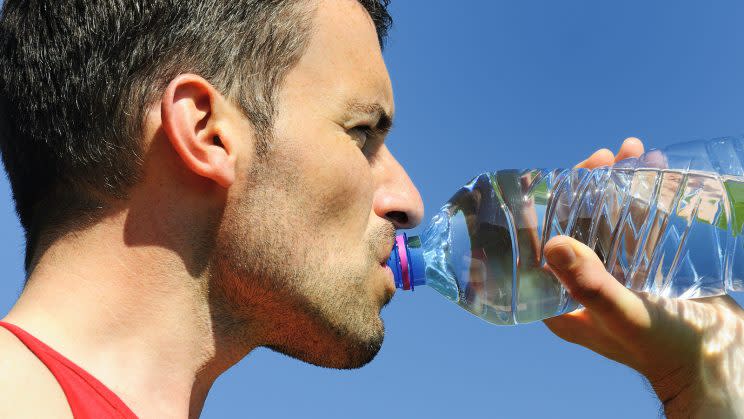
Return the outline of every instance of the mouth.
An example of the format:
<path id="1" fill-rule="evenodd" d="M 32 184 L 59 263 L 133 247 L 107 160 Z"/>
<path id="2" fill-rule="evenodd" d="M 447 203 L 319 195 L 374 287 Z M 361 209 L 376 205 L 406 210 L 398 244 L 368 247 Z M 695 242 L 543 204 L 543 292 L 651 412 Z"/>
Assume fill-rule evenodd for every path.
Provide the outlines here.
<path id="1" fill-rule="evenodd" d="M 386 287 L 391 295 L 395 292 L 395 282 L 393 272 L 387 263 L 390 257 L 390 253 L 391 253 L 394 246 L 394 239 L 389 241 L 389 245 L 387 249 L 387 253 L 379 258 L 379 265 L 381 269 L 385 271 L 385 277 Z"/>
<path id="2" fill-rule="evenodd" d="M 395 246 L 395 238 L 393 237 L 387 242 L 386 253 L 385 253 L 381 256 L 380 257 L 379 262 L 381 266 L 386 267 L 391 254 Z"/>
<path id="3" fill-rule="evenodd" d="M 386 271 L 390 278 L 391 282 L 393 282 L 394 284 L 393 277 L 393 273 L 390 267 L 388 266 L 387 261 L 383 262 L 379 262 L 381 263 L 379 265 L 382 270 Z"/>
<path id="4" fill-rule="evenodd" d="M 395 246 L 395 229 L 392 225 L 388 225 L 389 228 L 382 229 L 374 235 L 378 239 L 373 251 L 381 271 L 378 275 L 382 277 L 384 281 L 385 294 L 387 294 L 390 298 L 395 292 L 396 288 L 395 281 L 392 269 L 388 265 L 388 261 Z"/>
<path id="5" fill-rule="evenodd" d="M 381 264 L 381 268 L 384 272 L 384 298 L 383 307 L 390 301 L 397 290 L 395 284 L 394 275 L 390 267 L 385 264 Z"/>

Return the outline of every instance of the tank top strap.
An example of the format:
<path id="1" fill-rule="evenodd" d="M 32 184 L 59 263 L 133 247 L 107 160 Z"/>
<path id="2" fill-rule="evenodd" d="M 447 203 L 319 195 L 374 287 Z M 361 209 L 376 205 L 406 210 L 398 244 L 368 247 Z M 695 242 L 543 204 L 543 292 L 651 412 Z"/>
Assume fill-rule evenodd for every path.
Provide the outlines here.
<path id="1" fill-rule="evenodd" d="M 98 380 L 74 363 L 18 326 L 5 322 L 0 321 L 0 326 L 11 332 L 49 369 L 60 385 L 69 403 L 74 418 L 121 418 L 132 419 L 137 417 L 119 397 Z"/>

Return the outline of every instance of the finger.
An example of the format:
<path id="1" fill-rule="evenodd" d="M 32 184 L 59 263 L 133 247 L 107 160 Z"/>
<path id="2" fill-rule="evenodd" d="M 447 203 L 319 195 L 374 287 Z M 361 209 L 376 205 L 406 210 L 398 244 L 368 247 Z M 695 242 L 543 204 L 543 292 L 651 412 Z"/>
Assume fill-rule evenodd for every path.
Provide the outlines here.
<path id="1" fill-rule="evenodd" d="M 544 320 L 544 322 L 551 331 L 559 337 L 569 342 L 583 346 L 611 359 L 620 360 L 621 358 L 618 353 L 622 347 L 616 339 L 616 334 L 607 330 L 601 322 L 586 309 L 581 309 L 560 316 Z"/>
<path id="2" fill-rule="evenodd" d="M 592 250 L 583 244 L 571 238 L 564 236 L 558 236 L 550 240 L 545 246 L 545 254 L 548 265 L 575 300 L 583 305 L 604 322 L 628 332 L 633 332 L 627 328 L 633 326 L 647 330 L 651 321 L 648 311 L 639 297 L 622 285 L 606 271 L 603 264 Z"/>
<path id="3" fill-rule="evenodd" d="M 636 158 L 644 153 L 644 146 L 641 140 L 635 137 L 632 137 L 625 139 L 622 145 L 615 158 L 614 162 L 618 162 L 625 159 L 630 158 Z"/>
<path id="4" fill-rule="evenodd" d="M 570 313 L 543 321 L 549 329 L 560 338 L 569 342 L 583 346 L 601 355 L 619 362 L 627 363 L 631 358 L 628 357 L 624 342 L 617 339 L 617 334 L 609 331 L 586 310 L 581 310 Z"/>
<path id="5" fill-rule="evenodd" d="M 615 159 L 614 153 L 608 149 L 600 149 L 595 152 L 588 158 L 577 165 L 576 164 L 576 168 L 581 168 L 592 169 L 597 167 L 606 166 L 610 166 L 614 163 Z"/>
<path id="6" fill-rule="evenodd" d="M 580 309 L 575 311 L 558 316 L 546 319 L 542 322 L 554 333 L 561 338 L 572 343 L 581 344 L 596 338 L 601 335 L 600 327 L 594 318 L 584 309 Z"/>

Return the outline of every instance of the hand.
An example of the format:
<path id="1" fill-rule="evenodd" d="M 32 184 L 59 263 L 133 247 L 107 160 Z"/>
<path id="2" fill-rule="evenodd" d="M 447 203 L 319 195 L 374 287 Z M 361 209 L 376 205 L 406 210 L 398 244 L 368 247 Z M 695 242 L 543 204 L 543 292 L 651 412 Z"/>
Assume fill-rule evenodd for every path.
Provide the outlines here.
<path id="1" fill-rule="evenodd" d="M 590 248 L 566 236 L 558 236 L 549 241 L 544 249 L 548 265 L 570 293 L 585 308 L 544 321 L 556 335 L 566 340 L 586 347 L 604 356 L 634 368 L 647 378 L 663 403 L 667 417 L 744 417 L 744 311 L 728 296 L 694 300 L 681 300 L 650 296 L 627 289 L 605 270 L 604 265 Z M 616 157 L 608 150 L 599 150 L 577 167 L 590 168 L 607 165 L 624 158 L 637 156 L 643 152 L 643 145 L 638 139 L 627 139 Z"/>

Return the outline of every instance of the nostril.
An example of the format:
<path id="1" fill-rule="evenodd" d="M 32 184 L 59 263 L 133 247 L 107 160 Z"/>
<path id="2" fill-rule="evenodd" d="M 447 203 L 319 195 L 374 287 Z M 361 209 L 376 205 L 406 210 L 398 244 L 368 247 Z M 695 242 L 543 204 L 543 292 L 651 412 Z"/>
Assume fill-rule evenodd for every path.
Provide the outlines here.
<path id="1" fill-rule="evenodd" d="M 409 218 L 406 212 L 400 211 L 391 211 L 387 213 L 385 218 L 391 221 L 398 226 L 407 226 L 409 222 Z"/>

